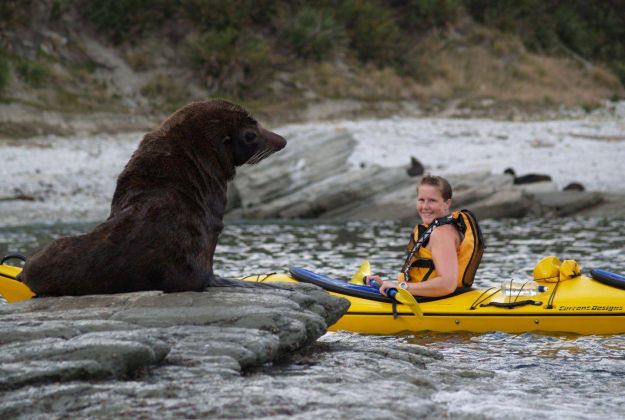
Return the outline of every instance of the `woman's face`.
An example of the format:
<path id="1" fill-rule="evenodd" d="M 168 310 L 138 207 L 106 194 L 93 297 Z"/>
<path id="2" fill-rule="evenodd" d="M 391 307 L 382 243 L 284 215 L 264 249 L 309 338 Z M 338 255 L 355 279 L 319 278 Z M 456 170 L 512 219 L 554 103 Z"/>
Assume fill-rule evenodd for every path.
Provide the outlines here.
<path id="1" fill-rule="evenodd" d="M 417 203 L 416 208 L 424 224 L 428 224 L 433 223 L 434 219 L 448 215 L 451 204 L 451 199 L 444 200 L 441 192 L 438 187 L 429 185 L 422 185 L 418 187 L 417 196 Z"/>

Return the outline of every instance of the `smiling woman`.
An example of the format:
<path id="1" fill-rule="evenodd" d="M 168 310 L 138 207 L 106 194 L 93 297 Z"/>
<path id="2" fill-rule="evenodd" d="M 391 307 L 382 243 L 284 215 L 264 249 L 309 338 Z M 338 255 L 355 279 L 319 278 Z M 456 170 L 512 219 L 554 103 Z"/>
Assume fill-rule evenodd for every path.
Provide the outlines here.
<path id="1" fill-rule="evenodd" d="M 380 292 L 386 296 L 387 289 L 400 287 L 417 296 L 439 297 L 454 293 L 458 287 L 470 287 L 483 253 L 483 239 L 475 218 L 472 213 L 466 210 L 450 213 L 452 201 L 452 188 L 448 181 L 442 177 L 426 175 L 421 180 L 417 190 L 417 211 L 422 221 L 413 231 L 407 250 L 408 254 L 398 278 L 400 284 L 390 281 L 382 281 L 377 275 L 371 278 L 381 283 Z"/>

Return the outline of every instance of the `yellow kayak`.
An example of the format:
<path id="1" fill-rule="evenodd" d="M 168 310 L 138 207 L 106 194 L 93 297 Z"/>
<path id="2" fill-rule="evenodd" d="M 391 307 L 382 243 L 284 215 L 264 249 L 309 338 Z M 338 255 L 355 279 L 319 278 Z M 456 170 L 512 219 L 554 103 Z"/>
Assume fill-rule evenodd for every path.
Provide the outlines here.
<path id="1" fill-rule="evenodd" d="M 366 286 L 357 285 L 356 277 L 371 274 L 366 261 L 352 281 L 335 280 L 303 269 L 291 269 L 291 275 L 251 276 L 248 281 L 300 281 L 314 283 L 329 290 L 331 294 L 348 299 L 352 303 L 347 313 L 330 328 L 331 332 L 343 330 L 367 334 L 392 335 L 408 332 L 433 331 L 440 332 L 471 332 L 478 333 L 496 331 L 511 333 L 538 332 L 583 334 L 584 335 L 625 333 L 625 277 L 602 270 L 591 270 L 592 277 L 578 275 L 565 281 L 547 283 L 548 290 L 533 296 L 506 295 L 500 288 L 472 289 L 447 297 L 418 302 L 419 312 L 407 303 L 394 303 L 378 294 L 377 301 L 373 291 L 361 292 Z"/>
<path id="2" fill-rule="evenodd" d="M 21 272 L 21 268 L 16 267 L 5 264 L 0 264 L 0 295 L 9 303 L 13 303 L 30 299 L 36 295 L 23 283 L 17 280 L 17 275 Z"/>
<path id="3" fill-rule="evenodd" d="M 463 331 L 479 333 L 493 331 L 512 333 L 535 332 L 572 333 L 588 335 L 625 333 L 625 277 L 602 270 L 591 270 L 592 277 L 577 275 L 569 280 L 548 284 L 548 290 L 529 297 L 504 294 L 499 288 L 461 290 L 453 296 L 416 302 L 412 296 L 397 296 L 395 302 L 382 296 L 372 287 L 362 285 L 360 280 L 371 272 L 368 262 L 364 262 L 350 281 L 338 280 L 299 268 L 291 268 L 289 274 L 256 275 L 245 277 L 245 281 L 260 282 L 305 282 L 319 285 L 334 295 L 348 299 L 351 303 L 349 310 L 339 321 L 330 327 L 331 331 L 345 330 L 360 333 L 386 335 L 424 331 L 451 332 Z M 27 286 L 17 280 L 20 268 L 1 264 L 0 269 L 0 294 L 10 303 L 30 299 L 35 295 Z"/>

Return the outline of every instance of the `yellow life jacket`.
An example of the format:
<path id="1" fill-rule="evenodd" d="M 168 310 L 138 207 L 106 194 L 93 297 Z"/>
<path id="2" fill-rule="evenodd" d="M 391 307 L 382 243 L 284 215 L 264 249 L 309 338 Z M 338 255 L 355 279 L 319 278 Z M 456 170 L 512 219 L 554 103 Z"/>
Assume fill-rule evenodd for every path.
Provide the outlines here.
<path id="1" fill-rule="evenodd" d="M 432 223 L 433 227 L 424 225 L 417 225 L 413 231 L 407 248 L 409 256 L 401 271 L 408 274 L 406 281 L 421 282 L 437 276 L 433 261 L 431 251 L 425 247 L 429 239 L 429 235 L 435 227 L 446 224 L 450 224 L 457 228 L 462 238 L 457 252 L 458 260 L 458 276 L 457 283 L 458 287 L 470 287 L 473 283 L 475 275 L 483 254 L 485 246 L 481 230 L 473 213 L 464 209 L 454 212 L 449 216 L 440 218 Z M 418 248 L 415 251 L 415 244 Z"/>

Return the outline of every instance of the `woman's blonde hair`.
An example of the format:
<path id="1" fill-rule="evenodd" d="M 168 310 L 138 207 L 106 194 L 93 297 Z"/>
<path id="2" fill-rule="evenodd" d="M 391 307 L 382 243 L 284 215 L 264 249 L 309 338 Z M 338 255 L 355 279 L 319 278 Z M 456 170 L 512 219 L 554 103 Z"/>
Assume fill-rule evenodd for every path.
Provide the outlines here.
<path id="1" fill-rule="evenodd" d="M 437 187 L 441 193 L 442 197 L 446 201 L 452 198 L 452 188 L 449 182 L 443 177 L 426 174 L 422 177 L 417 189 L 423 185 L 427 185 Z"/>

